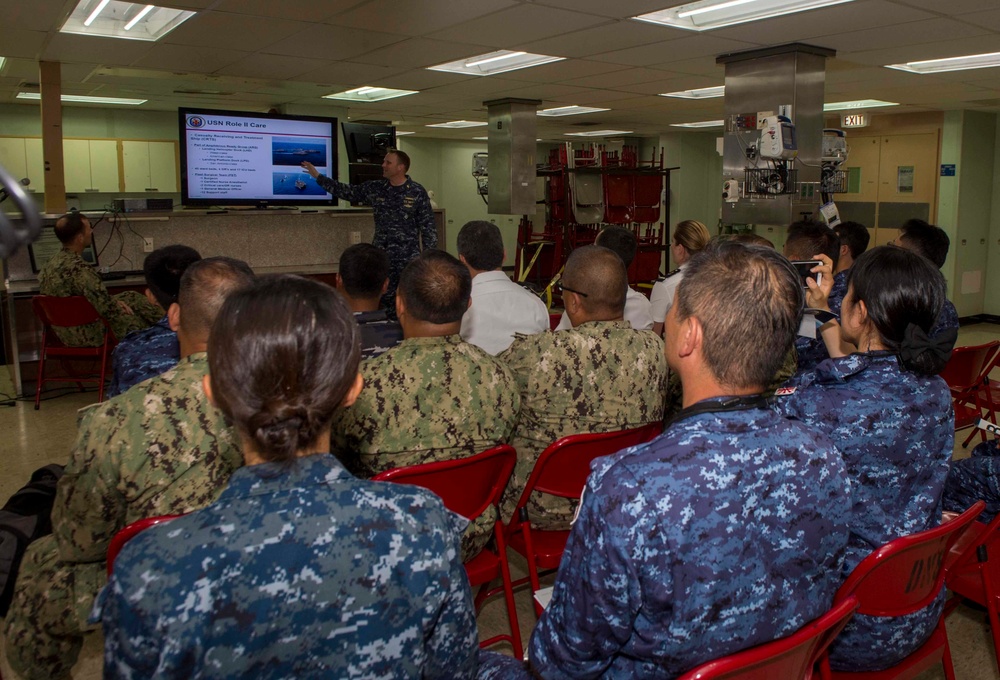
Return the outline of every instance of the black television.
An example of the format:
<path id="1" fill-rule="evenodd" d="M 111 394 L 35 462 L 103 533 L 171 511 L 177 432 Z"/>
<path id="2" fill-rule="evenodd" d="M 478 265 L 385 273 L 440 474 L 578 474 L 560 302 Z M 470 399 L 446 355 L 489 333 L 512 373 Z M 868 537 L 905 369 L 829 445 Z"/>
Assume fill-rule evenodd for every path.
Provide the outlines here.
<path id="1" fill-rule="evenodd" d="M 385 154 L 391 149 L 395 148 L 396 142 L 395 130 L 394 126 L 363 123 L 343 123 L 342 127 L 349 164 L 372 164 L 381 165 Z"/>
<path id="2" fill-rule="evenodd" d="M 299 167 L 302 161 L 309 161 L 331 179 L 337 179 L 336 119 L 320 117 L 187 108 L 179 108 L 181 176 L 181 203 L 186 206 L 250 205 L 259 207 L 304 205 L 317 206 L 334 206 L 337 201 Z"/>

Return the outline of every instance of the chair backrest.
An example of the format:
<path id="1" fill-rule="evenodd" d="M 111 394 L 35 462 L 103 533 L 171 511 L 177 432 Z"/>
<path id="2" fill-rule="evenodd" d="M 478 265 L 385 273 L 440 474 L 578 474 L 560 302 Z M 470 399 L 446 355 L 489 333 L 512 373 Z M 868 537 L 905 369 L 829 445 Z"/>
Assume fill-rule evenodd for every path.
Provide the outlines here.
<path id="1" fill-rule="evenodd" d="M 110 542 L 107 553 L 107 573 L 110 578 L 113 571 L 113 565 L 120 551 L 125 545 L 129 541 L 144 530 L 157 525 L 171 521 L 183 515 L 168 515 L 164 516 L 159 516 L 138 520 L 128 525 L 116 533 Z"/>
<path id="2" fill-rule="evenodd" d="M 36 315 L 46 327 L 56 326 L 63 327 L 69 327 L 80 326 L 102 321 L 102 319 L 90 302 L 83 296 L 58 297 L 38 295 L 32 298 L 32 305 Z"/>
<path id="3" fill-rule="evenodd" d="M 858 565 L 842 585 L 835 596 L 835 602 L 853 595 L 859 600 L 858 612 L 863 615 L 897 617 L 917 611 L 927 606 L 938 596 L 945 578 L 945 562 L 949 552 L 962 533 L 975 519 L 986 505 L 980 501 L 959 516 L 936 527 L 914 534 L 897 538 L 873 552 Z"/>
<path id="4" fill-rule="evenodd" d="M 435 462 L 388 470 L 376 476 L 372 480 L 416 485 L 430 490 L 441 498 L 447 508 L 469 519 L 473 519 L 483 514 L 489 506 L 497 504 L 512 473 L 516 462 L 516 452 L 510 445 L 500 445 L 486 451 L 469 457 Z"/>
<path id="5" fill-rule="evenodd" d="M 857 598 L 849 597 L 818 618 L 808 623 L 804 627 L 787 637 L 744 650 L 720 659 L 708 662 L 680 676 L 679 680 L 773 680 L 777 678 L 785 680 L 806 680 L 812 677 L 815 664 L 851 618 L 858 606 Z"/>
<path id="6" fill-rule="evenodd" d="M 992 361 L 1000 346 L 1000 341 L 993 341 L 982 345 L 958 347 L 953 350 L 951 357 L 940 375 L 952 390 L 959 391 L 967 391 L 979 385 L 992 365 Z"/>

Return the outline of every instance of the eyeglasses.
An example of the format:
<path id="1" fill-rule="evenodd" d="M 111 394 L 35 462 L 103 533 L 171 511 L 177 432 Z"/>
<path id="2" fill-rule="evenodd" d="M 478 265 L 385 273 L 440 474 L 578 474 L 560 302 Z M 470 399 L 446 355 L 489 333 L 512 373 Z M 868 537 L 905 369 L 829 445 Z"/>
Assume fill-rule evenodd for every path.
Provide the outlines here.
<path id="1" fill-rule="evenodd" d="M 581 291 L 570 288 L 561 283 L 557 285 L 561 291 L 563 291 L 575 293 L 585 298 L 588 297 L 588 294 Z"/>

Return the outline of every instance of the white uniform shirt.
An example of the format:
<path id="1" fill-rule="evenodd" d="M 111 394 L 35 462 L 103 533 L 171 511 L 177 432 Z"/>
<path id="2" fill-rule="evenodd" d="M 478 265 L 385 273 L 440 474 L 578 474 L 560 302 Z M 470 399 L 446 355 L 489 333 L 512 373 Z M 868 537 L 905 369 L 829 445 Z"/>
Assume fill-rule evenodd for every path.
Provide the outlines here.
<path id="1" fill-rule="evenodd" d="M 652 330 L 653 320 L 650 301 L 641 293 L 629 288 L 627 292 L 624 313 L 624 320 L 628 321 L 634 330 Z M 568 315 L 564 312 L 559 324 L 555 330 L 564 330 L 572 328 Z"/>
<path id="2" fill-rule="evenodd" d="M 677 286 L 683 278 L 685 265 L 681 265 L 676 273 L 669 275 L 662 281 L 657 281 L 654 285 L 651 292 L 650 299 L 652 316 L 655 322 L 659 323 L 663 323 L 668 312 L 673 303 Z"/>
<path id="3" fill-rule="evenodd" d="M 514 333 L 533 334 L 549 329 L 549 317 L 547 308 L 540 298 L 511 281 L 503 271 L 480 272 L 472 281 L 471 306 L 463 316 L 460 333 L 461 337 L 468 342 L 478 346 L 494 356 L 506 349 L 513 343 Z"/>

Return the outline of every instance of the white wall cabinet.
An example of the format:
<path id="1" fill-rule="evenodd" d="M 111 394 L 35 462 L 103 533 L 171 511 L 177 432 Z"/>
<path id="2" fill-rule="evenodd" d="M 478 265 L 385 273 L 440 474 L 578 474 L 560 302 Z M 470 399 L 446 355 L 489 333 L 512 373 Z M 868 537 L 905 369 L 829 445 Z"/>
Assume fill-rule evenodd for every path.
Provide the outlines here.
<path id="1" fill-rule="evenodd" d="M 0 164 L 17 179 L 28 178 L 31 182 L 27 188 L 28 192 L 40 193 L 44 191 L 45 180 L 41 138 L 0 137 Z"/>
<path id="2" fill-rule="evenodd" d="M 178 176 L 176 158 L 176 143 L 169 141 L 135 141 L 127 140 L 122 142 L 122 153 L 124 173 L 124 188 L 126 192 L 161 192 L 176 193 L 178 189 Z"/>
<path id="3" fill-rule="evenodd" d="M 65 181 L 67 193 L 116 193 L 120 191 L 120 177 L 118 159 L 118 140 L 72 139 L 63 139 Z"/>

